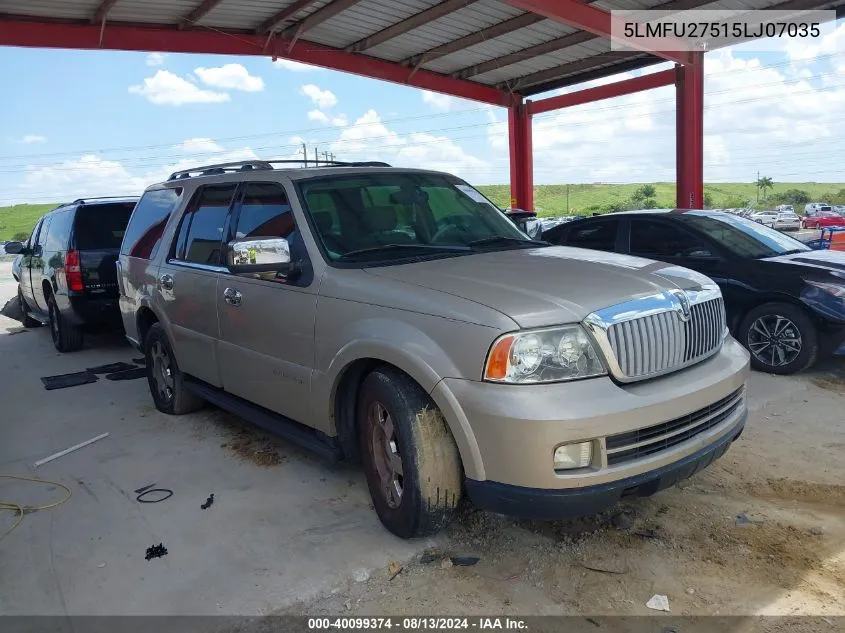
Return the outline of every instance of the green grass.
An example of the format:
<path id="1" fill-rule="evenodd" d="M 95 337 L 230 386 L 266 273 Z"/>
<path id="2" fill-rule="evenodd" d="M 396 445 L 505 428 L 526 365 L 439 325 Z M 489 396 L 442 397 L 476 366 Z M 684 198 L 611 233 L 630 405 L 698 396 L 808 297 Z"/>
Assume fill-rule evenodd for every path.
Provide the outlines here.
<path id="1" fill-rule="evenodd" d="M 541 216 L 564 214 L 568 211 L 573 214 L 594 212 L 599 207 L 628 201 L 641 184 L 578 184 L 574 185 L 540 185 L 535 188 L 535 204 Z M 0 207 L 0 240 L 9 240 L 17 234 L 29 233 L 39 217 L 57 204 L 22 204 L 8 207 Z M 705 185 L 705 194 L 711 196 L 713 208 L 741 207 L 745 201 L 756 200 L 757 190 L 753 183 L 716 183 Z M 823 199 L 828 202 L 837 203 L 831 199 L 836 193 L 845 188 L 845 183 L 812 183 L 776 183 L 774 189 L 769 191 L 769 197 L 794 188 L 807 192 L 813 201 Z M 504 208 L 510 206 L 510 190 L 508 185 L 487 185 L 477 187 L 492 200 Z M 659 207 L 675 207 L 675 183 L 654 183 L 656 194 L 655 199 Z"/>

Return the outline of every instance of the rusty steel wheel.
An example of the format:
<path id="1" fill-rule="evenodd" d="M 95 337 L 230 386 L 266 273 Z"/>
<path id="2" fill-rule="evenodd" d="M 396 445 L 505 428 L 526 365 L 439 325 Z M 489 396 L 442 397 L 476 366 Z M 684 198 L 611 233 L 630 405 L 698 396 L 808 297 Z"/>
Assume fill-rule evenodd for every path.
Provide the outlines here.
<path id="1" fill-rule="evenodd" d="M 373 401 L 369 408 L 367 423 L 371 431 L 372 452 L 374 464 L 380 483 L 380 488 L 389 507 L 394 509 L 398 508 L 402 500 L 404 480 L 402 459 L 399 451 L 395 425 L 389 413 L 381 402 Z"/>

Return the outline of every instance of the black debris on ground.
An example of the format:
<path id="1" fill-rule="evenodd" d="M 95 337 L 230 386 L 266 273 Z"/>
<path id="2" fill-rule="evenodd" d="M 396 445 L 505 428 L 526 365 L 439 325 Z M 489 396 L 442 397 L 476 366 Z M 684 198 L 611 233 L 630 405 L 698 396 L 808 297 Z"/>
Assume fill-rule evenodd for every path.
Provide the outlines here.
<path id="1" fill-rule="evenodd" d="M 211 493 L 204 504 L 201 505 L 201 509 L 205 510 L 209 508 L 214 502 L 214 495 L 215 494 Z"/>
<path id="2" fill-rule="evenodd" d="M 611 518 L 611 523 L 615 529 L 624 531 L 632 528 L 634 523 L 630 516 L 626 513 L 620 512 L 621 513 L 614 514 Z"/>
<path id="3" fill-rule="evenodd" d="M 147 371 L 145 367 L 140 368 L 132 368 L 127 370 L 110 373 L 105 376 L 107 380 L 116 381 L 130 380 L 144 378 L 147 376 Z"/>
<path id="4" fill-rule="evenodd" d="M 143 503 L 159 503 L 173 496 L 173 491 L 168 489 L 156 488 L 149 488 L 136 497 L 136 501 Z M 152 499 L 146 499 L 147 495 L 150 495 L 162 492 L 163 496 Z"/>
<path id="5" fill-rule="evenodd" d="M 147 548 L 145 559 L 148 561 L 154 558 L 159 558 L 164 556 L 168 554 L 168 551 L 161 542 L 159 545 Z"/>
<path id="6" fill-rule="evenodd" d="M 145 492 L 149 490 L 155 486 L 157 484 L 153 483 L 140 488 L 135 490 L 135 494 L 140 494 Z"/>
<path id="7" fill-rule="evenodd" d="M 86 371 L 95 374 L 110 374 L 116 372 L 127 371 L 125 370 L 135 369 L 135 366 L 124 362 L 116 362 L 85 369 Z"/>
<path id="8" fill-rule="evenodd" d="M 41 380 L 46 390 L 53 390 L 78 386 L 99 381 L 96 375 L 86 371 L 53 376 L 41 377 Z"/>
<path id="9" fill-rule="evenodd" d="M 454 566 L 474 566 L 479 562 L 480 558 L 473 556 L 452 556 L 451 560 Z"/>
<path id="10" fill-rule="evenodd" d="M 138 365 L 146 365 L 146 360 L 143 356 L 139 358 L 134 358 L 133 357 L 132 362 Z"/>

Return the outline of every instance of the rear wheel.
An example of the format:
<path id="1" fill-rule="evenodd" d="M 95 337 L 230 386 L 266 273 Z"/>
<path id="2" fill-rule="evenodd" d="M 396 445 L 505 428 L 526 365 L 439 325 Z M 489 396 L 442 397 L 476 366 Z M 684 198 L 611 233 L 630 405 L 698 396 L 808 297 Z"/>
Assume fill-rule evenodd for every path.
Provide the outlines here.
<path id="1" fill-rule="evenodd" d="M 454 517 L 462 492 L 462 471 L 459 453 L 449 428 L 439 411 L 424 391 L 408 376 L 394 369 L 385 368 L 374 371 L 364 379 L 359 395 L 357 417 L 360 444 L 365 473 L 376 513 L 387 529 L 403 538 L 421 537 L 436 533 L 448 525 Z"/>
<path id="2" fill-rule="evenodd" d="M 149 388 L 157 409 L 162 412 L 171 415 L 181 415 L 197 410 L 203 406 L 204 401 L 185 388 L 184 376 L 180 371 L 173 352 L 172 347 L 164 330 L 160 324 L 155 323 L 150 328 L 146 336 L 144 345 Z"/>
<path id="3" fill-rule="evenodd" d="M 53 344 L 58 351 L 64 353 L 77 351 L 83 347 L 83 334 L 81 330 L 68 322 L 66 318 L 61 314 L 54 296 L 51 292 L 47 297 L 49 317 L 49 322 Z"/>
<path id="4" fill-rule="evenodd" d="M 43 324 L 41 322 L 29 316 L 29 308 L 23 296 L 22 291 L 19 286 L 18 291 L 18 298 L 19 308 L 21 312 L 21 321 L 24 327 L 31 328 L 39 327 Z"/>
<path id="5" fill-rule="evenodd" d="M 805 370 L 814 364 L 818 351 L 817 333 L 810 319 L 800 308 L 784 303 L 768 303 L 751 310 L 744 320 L 740 330 L 740 340 L 750 352 L 752 368 L 770 373 L 785 375 Z"/>

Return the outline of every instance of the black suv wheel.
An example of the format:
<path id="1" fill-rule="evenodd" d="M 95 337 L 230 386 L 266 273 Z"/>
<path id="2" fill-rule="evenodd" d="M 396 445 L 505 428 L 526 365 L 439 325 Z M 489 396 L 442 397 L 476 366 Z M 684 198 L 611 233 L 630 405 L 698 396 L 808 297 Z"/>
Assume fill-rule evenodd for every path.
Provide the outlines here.
<path id="1" fill-rule="evenodd" d="M 83 344 L 83 334 L 80 329 L 72 325 L 62 316 L 54 296 L 51 292 L 47 297 L 49 317 L 49 322 L 52 340 L 55 347 L 58 351 L 64 353 L 76 351 L 82 348 Z"/>
<path id="2" fill-rule="evenodd" d="M 21 321 L 24 327 L 29 328 L 33 328 L 42 326 L 41 322 L 29 316 L 29 307 L 24 298 L 21 290 L 19 286 L 18 291 L 17 298 L 21 315 Z"/>

